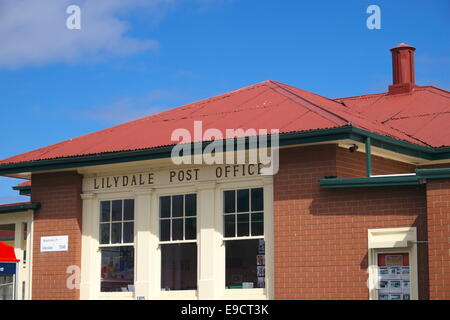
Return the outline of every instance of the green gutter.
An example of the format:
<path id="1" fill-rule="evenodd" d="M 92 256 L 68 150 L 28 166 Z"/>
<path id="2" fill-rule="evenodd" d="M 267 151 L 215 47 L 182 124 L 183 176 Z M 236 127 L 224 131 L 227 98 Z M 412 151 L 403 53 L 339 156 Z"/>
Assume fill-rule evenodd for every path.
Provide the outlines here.
<path id="1" fill-rule="evenodd" d="M 426 183 L 427 179 L 450 179 L 450 168 L 440 168 L 438 169 L 416 169 L 414 175 L 380 176 L 372 177 L 350 178 L 324 178 L 319 180 L 319 183 L 322 188 L 342 188 L 365 187 L 378 187 L 389 186 L 412 185 L 418 185 Z"/>
<path id="2" fill-rule="evenodd" d="M 342 188 L 365 187 L 375 187 L 394 186 L 419 185 L 421 184 L 417 176 L 413 175 L 408 176 L 397 176 L 375 177 L 351 178 L 328 178 L 320 179 L 319 183 L 322 188 Z"/>
<path id="3" fill-rule="evenodd" d="M 441 179 L 450 178 L 450 168 L 437 168 L 435 169 L 416 169 L 415 171 L 417 175 L 419 178 L 424 179 Z"/>
<path id="4" fill-rule="evenodd" d="M 286 133 L 280 134 L 280 146 L 300 145 L 305 144 L 349 139 L 357 142 L 366 143 L 368 137 L 370 139 L 370 145 L 403 154 L 427 160 L 435 160 L 450 159 L 450 148 L 434 148 L 422 146 L 388 137 L 350 126 L 343 126 L 345 127 L 300 132 Z M 90 155 L 44 160 L 32 161 L 17 163 L 0 165 L 0 175 L 28 172 L 34 172 L 48 170 L 53 170 L 127 162 L 165 158 L 170 158 L 173 145 L 142 150 L 130 151 L 113 152 Z M 210 143 L 204 142 L 203 148 Z M 246 147 L 248 150 L 248 137 Z"/>
<path id="5" fill-rule="evenodd" d="M 12 213 L 17 212 L 21 212 L 29 210 L 36 210 L 40 208 L 40 203 L 24 203 L 26 204 L 21 204 L 4 206 L 0 206 L 0 214 Z"/>

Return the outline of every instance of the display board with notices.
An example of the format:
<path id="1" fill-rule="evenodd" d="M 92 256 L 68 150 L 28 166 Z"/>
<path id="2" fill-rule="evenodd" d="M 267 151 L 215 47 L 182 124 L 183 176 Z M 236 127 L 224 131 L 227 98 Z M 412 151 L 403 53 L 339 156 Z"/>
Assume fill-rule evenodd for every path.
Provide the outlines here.
<path id="1" fill-rule="evenodd" d="M 396 253 L 394 254 L 378 254 L 378 300 L 410 300 L 410 272 L 409 253 Z"/>
<path id="2" fill-rule="evenodd" d="M 265 243 L 263 239 L 259 239 L 258 250 L 258 255 L 256 256 L 257 264 L 257 287 L 260 288 L 264 288 L 265 286 Z"/>

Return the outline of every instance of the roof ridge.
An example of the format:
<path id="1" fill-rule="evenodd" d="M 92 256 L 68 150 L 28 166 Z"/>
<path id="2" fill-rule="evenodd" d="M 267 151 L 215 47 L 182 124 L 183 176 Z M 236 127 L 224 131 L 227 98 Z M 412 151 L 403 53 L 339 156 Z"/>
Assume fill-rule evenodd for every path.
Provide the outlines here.
<path id="1" fill-rule="evenodd" d="M 284 84 L 271 81 L 270 83 L 274 86 L 273 89 L 278 91 L 287 97 L 296 102 L 296 99 L 301 99 L 311 106 L 301 105 L 307 108 L 311 111 L 324 117 L 328 120 L 339 125 L 343 125 L 339 121 L 345 124 L 351 124 L 351 122 L 343 117 L 331 111 L 326 108 L 322 107 L 292 91 L 290 88 L 284 88 Z"/>

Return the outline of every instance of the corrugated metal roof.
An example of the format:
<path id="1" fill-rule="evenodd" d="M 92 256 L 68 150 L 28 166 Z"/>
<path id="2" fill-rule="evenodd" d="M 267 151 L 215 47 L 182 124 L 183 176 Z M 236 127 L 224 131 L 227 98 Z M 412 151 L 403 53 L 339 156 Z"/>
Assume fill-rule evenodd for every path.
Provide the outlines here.
<path id="1" fill-rule="evenodd" d="M 384 94 L 341 99 L 345 104 L 294 87 L 270 80 L 207 99 L 116 126 L 19 155 L 0 161 L 0 164 L 5 164 L 89 155 L 115 152 L 147 149 L 175 144 L 171 139 L 172 132 L 178 128 L 184 128 L 193 133 L 194 120 L 202 120 L 203 131 L 211 128 L 220 129 L 224 134 L 226 129 L 268 129 L 279 129 L 280 133 L 297 132 L 341 127 L 350 125 L 376 133 L 421 145 L 434 145 L 450 144 L 450 139 L 441 137 L 446 131 L 442 131 L 446 121 L 433 119 L 435 124 L 442 122 L 440 127 L 427 131 L 424 123 L 417 121 L 416 125 L 424 131 L 416 136 L 393 121 L 395 115 L 418 115 L 431 111 L 440 113 L 450 111 L 448 107 L 448 92 L 433 88 L 430 95 L 426 89 L 418 89 L 411 95 L 388 96 Z M 433 97 L 428 104 L 429 95 Z M 410 113 L 408 106 L 413 106 Z M 392 120 L 393 126 L 387 120 Z M 419 106 L 423 106 L 423 112 Z"/>
<path id="2" fill-rule="evenodd" d="M 450 92 L 442 89 L 431 86 L 426 86 L 422 87 L 416 86 L 412 92 L 408 93 L 391 95 L 386 93 L 336 99 L 343 102 L 353 111 L 366 118 L 382 123 L 386 126 L 392 128 L 423 142 L 426 146 L 437 147 L 450 146 Z"/>

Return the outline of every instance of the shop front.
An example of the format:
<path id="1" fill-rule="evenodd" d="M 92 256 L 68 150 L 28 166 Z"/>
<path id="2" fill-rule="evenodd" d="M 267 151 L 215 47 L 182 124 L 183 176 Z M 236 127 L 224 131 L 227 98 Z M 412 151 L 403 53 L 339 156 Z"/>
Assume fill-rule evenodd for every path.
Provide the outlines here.
<path id="1" fill-rule="evenodd" d="M 171 170 L 163 167 L 142 171 L 136 169 L 134 173 L 119 171 L 90 174 L 91 168 L 83 171 L 83 219 L 80 297 L 84 299 L 120 298 L 153 299 L 233 299 L 243 298 L 266 299 L 273 297 L 273 207 L 273 179 L 259 174 L 257 164 L 254 171 L 238 171 L 242 166 L 235 165 L 235 174 L 217 176 L 217 172 L 232 172 L 233 166 L 209 166 Z M 186 175 L 192 171 L 194 182 L 173 177 L 181 177 L 180 172 Z"/>

